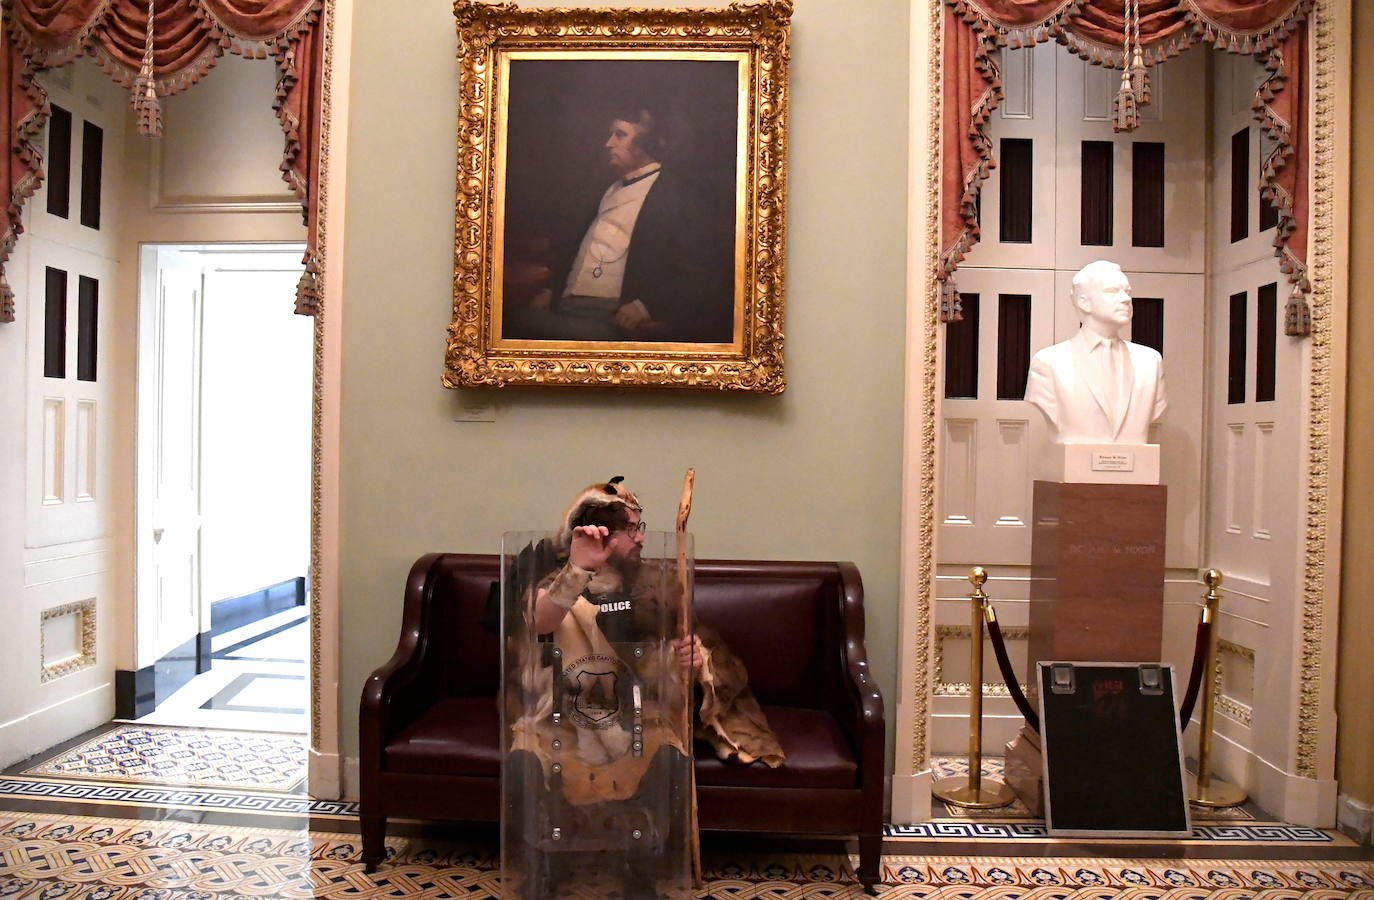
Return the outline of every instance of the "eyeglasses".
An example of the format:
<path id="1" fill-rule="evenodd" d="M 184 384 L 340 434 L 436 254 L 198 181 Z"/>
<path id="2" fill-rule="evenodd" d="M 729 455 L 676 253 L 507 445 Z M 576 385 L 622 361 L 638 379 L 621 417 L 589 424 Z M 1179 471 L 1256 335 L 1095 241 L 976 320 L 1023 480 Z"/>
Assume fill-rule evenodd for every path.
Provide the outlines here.
<path id="1" fill-rule="evenodd" d="M 646 531 L 647 525 L 645 521 L 641 520 L 640 522 L 615 529 L 617 531 L 632 534 L 642 534 Z"/>

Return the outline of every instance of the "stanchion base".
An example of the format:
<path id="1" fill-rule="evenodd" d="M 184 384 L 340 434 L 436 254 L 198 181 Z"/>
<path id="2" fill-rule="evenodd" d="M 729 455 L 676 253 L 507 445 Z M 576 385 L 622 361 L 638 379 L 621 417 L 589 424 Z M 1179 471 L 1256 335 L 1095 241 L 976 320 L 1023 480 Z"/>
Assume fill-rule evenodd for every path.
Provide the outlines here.
<path id="1" fill-rule="evenodd" d="M 935 780 L 932 786 L 932 793 L 937 799 L 962 808 L 979 809 L 989 809 L 1010 805 L 1016 797 L 1010 788 L 1001 782 L 983 775 L 979 790 L 974 791 L 967 777 L 949 777 Z"/>
<path id="2" fill-rule="evenodd" d="M 1200 792 L 1195 775 L 1189 774 L 1187 779 L 1189 801 L 1194 804 L 1209 808 L 1228 808 L 1242 805 L 1248 798 L 1247 793 L 1242 789 L 1214 775 L 1210 779 L 1205 792 Z"/>

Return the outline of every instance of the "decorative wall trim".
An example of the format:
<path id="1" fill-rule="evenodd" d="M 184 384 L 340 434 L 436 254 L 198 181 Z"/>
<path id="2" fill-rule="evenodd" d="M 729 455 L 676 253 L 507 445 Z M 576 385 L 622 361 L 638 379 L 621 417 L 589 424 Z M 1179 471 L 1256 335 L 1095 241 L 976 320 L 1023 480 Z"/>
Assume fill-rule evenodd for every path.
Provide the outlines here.
<path id="1" fill-rule="evenodd" d="M 1310 52 L 1314 62 L 1311 112 L 1309 123 L 1312 147 L 1308 272 L 1311 283 L 1312 332 L 1307 407 L 1305 554 L 1301 619 L 1301 649 L 1298 722 L 1296 733 L 1296 773 L 1307 778 L 1320 778 L 1317 756 L 1323 705 L 1333 705 L 1334 676 L 1323 673 L 1324 645 L 1333 641 L 1324 634 L 1328 564 L 1334 568 L 1332 584 L 1338 585 L 1339 545 L 1328 561 L 1329 524 L 1340 512 L 1340 494 L 1331 490 L 1333 419 L 1333 402 L 1343 401 L 1343 383 L 1340 398 L 1332 397 L 1333 309 L 1335 230 L 1339 224 L 1342 237 L 1346 234 L 1344 214 L 1338 224 L 1334 202 L 1336 110 L 1333 92 L 1336 87 L 1334 6 L 1342 0 L 1318 0 L 1312 13 Z M 1350 12 L 1348 5 L 1343 7 L 1348 31 Z M 1335 436 L 1343 438 L 1343 427 L 1337 427 Z"/>
<path id="2" fill-rule="evenodd" d="M 96 601 L 94 597 L 43 610 L 40 622 L 40 650 L 41 682 L 45 683 L 91 667 L 96 664 L 97 637 L 96 620 Z M 47 658 L 46 636 L 42 624 L 50 620 L 69 615 L 81 616 L 80 631 L 80 650 L 78 654 L 49 662 Z"/>
<path id="3" fill-rule="evenodd" d="M 1217 666 L 1214 674 L 1215 686 L 1216 707 L 1221 713 L 1247 727 L 1252 725 L 1253 707 L 1235 699 L 1224 692 L 1223 685 L 1223 671 L 1226 656 L 1231 656 L 1246 660 L 1253 666 L 1255 661 L 1255 650 L 1241 646 L 1225 639 L 1219 639 L 1218 644 Z"/>
<path id="4" fill-rule="evenodd" d="M 925 191 L 913 190 L 910 209 L 924 207 L 925 238 L 920 260 L 907 259 L 909 270 L 920 271 L 919 280 L 908 281 L 908 322 L 915 322 L 920 347 L 912 347 L 912 326 L 908 326 L 908 355 L 919 359 L 919 388 L 913 401 L 913 385 L 908 377 L 906 427 L 909 442 L 914 429 L 916 446 L 907 453 L 904 476 L 904 494 L 916 488 L 914 523 L 907 520 L 913 511 L 909 499 L 903 511 L 903 533 L 914 537 L 915 557 L 904 565 L 903 619 L 910 615 L 915 638 L 905 644 L 911 655 L 910 669 L 899 664 L 899 671 L 914 676 L 913 690 L 907 695 L 910 710 L 909 767 L 903 774 L 914 774 L 928 769 L 928 735 L 931 683 L 933 678 L 931 617 L 934 600 L 935 568 L 934 561 L 938 351 L 940 204 L 929 200 L 939 196 L 942 105 L 943 0 L 924 0 L 927 36 L 925 84 L 926 88 Z M 918 472 L 913 486 L 909 470 L 914 463 Z"/>
<path id="5" fill-rule="evenodd" d="M 945 640 L 949 638 L 969 639 L 971 635 L 971 627 L 966 625 L 941 625 L 936 627 L 936 634 L 934 646 L 934 672 L 937 680 L 934 689 L 934 695 L 968 697 L 971 691 L 971 685 L 967 680 L 959 681 L 945 680 L 944 663 Z M 984 682 L 982 692 L 984 697 L 1010 697 L 1009 687 L 1001 680 L 993 682 Z M 1003 638 L 1008 642 L 1015 640 L 1027 641 L 1029 634 L 1029 628 L 1025 626 L 1002 626 Z M 1027 691 L 1027 684 L 1021 683 L 1022 692 Z"/>
<path id="6" fill-rule="evenodd" d="M 322 771 L 337 760 L 341 741 L 339 730 L 338 623 L 340 397 L 342 362 L 341 316 L 343 296 L 343 254 L 328 255 L 331 230 L 341 235 L 346 208 L 348 92 L 353 13 L 353 0 L 324 0 L 324 70 L 322 76 L 316 255 L 318 265 L 317 288 L 321 301 L 314 319 L 314 345 L 312 381 L 311 509 L 309 595 L 311 792 L 329 793 L 339 777 Z"/>

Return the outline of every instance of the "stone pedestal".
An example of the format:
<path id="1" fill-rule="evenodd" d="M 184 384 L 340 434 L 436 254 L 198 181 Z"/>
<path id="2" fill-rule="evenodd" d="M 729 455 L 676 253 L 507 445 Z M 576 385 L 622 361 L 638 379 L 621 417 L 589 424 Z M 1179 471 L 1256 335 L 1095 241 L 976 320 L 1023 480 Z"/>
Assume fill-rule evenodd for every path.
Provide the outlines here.
<path id="1" fill-rule="evenodd" d="M 1041 816 L 1043 812 L 1043 768 L 1039 735 L 1027 725 L 1023 725 L 1016 737 L 1005 745 L 1005 757 L 1004 780 L 1033 816 Z"/>
<path id="2" fill-rule="evenodd" d="M 1037 661 L 1110 662 L 1158 662 L 1162 656 L 1164 558 L 1167 487 L 1153 484 L 1115 484 L 1034 482 L 1028 692 L 1032 704 L 1038 704 Z M 1026 727 L 1006 747 L 1006 782 L 1032 814 L 1039 815 L 1044 805 L 1040 737 Z"/>
<path id="3" fill-rule="evenodd" d="M 1038 661 L 1145 662 L 1160 661 L 1162 650 L 1164 557 L 1167 488 L 1161 485 L 1034 482 L 1029 659 L 1028 682 L 1035 683 L 1035 665 Z"/>

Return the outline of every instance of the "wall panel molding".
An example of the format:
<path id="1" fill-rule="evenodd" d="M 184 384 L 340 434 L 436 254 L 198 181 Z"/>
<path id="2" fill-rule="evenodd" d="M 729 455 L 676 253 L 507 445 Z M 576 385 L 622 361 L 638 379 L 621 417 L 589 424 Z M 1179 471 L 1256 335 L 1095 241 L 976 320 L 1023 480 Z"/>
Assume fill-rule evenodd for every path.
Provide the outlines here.
<path id="1" fill-rule="evenodd" d="M 42 612 L 39 632 L 40 638 L 40 649 L 41 681 L 45 683 L 94 666 L 96 662 L 96 598 L 90 598 L 47 609 Z M 60 648 L 53 648 L 54 658 L 49 660 L 49 627 L 70 616 L 76 618 L 75 627 L 78 645 L 75 653 L 62 653 Z"/>

